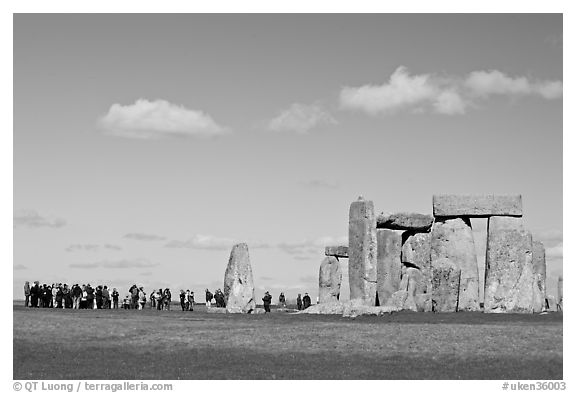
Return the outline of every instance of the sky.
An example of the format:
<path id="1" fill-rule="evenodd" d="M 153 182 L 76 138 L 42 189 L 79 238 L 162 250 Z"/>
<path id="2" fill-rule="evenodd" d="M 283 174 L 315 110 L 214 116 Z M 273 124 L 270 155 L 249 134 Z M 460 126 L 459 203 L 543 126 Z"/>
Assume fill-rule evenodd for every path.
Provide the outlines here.
<path id="1" fill-rule="evenodd" d="M 24 281 L 106 284 L 125 292 L 133 282 L 148 288 L 192 289 L 201 299 L 204 288 L 221 288 L 230 250 L 236 242 L 248 242 L 258 299 L 269 289 L 275 300 L 281 290 L 290 298 L 305 292 L 317 297 L 318 273 L 325 245 L 347 244 L 349 204 L 360 196 L 374 201 L 376 211 L 432 213 L 432 194 L 522 194 L 525 227 L 547 247 L 549 293 L 556 295 L 556 281 L 562 273 L 563 241 L 562 158 L 562 16 L 558 14 L 353 14 L 330 15 L 70 14 L 15 14 L 14 19 L 13 63 L 14 83 L 14 246 L 13 297 L 22 298 Z M 472 220 L 480 267 L 485 250 L 485 219 Z"/>

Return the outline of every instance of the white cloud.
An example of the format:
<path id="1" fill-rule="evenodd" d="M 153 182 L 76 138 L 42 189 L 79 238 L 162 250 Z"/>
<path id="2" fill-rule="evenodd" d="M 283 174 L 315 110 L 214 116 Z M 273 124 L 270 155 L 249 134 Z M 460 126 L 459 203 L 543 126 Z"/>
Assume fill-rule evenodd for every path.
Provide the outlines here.
<path id="1" fill-rule="evenodd" d="M 563 93 L 563 85 L 561 81 L 535 81 L 522 76 L 518 77 L 513 77 L 496 70 L 489 71 L 477 71 L 470 73 L 464 83 L 471 93 L 484 97 L 491 95 L 507 95 L 511 96 L 536 95 L 548 100 L 553 99 L 561 98 Z"/>
<path id="2" fill-rule="evenodd" d="M 163 236 L 155 235 L 156 234 L 136 233 L 129 233 L 125 235 L 122 237 L 129 239 L 143 241 L 160 241 L 165 240 L 167 239 Z"/>
<path id="3" fill-rule="evenodd" d="M 167 243 L 164 247 L 173 248 L 183 248 L 209 250 L 229 250 L 232 246 L 241 242 L 241 241 L 235 239 L 211 236 L 212 235 L 195 235 L 187 240 L 182 241 L 178 240 L 173 240 Z M 249 248 L 269 248 L 267 244 L 256 242 L 246 242 Z"/>
<path id="4" fill-rule="evenodd" d="M 33 210 L 21 210 L 14 213 L 13 222 L 13 228 L 39 228 L 43 227 L 52 228 L 58 228 L 62 227 L 66 225 L 66 221 L 60 218 L 46 217 L 41 216 L 39 213 Z"/>
<path id="5" fill-rule="evenodd" d="M 563 258 L 563 242 L 560 242 L 560 243 L 552 247 L 548 248 L 545 250 L 546 256 L 546 258 Z"/>
<path id="6" fill-rule="evenodd" d="M 467 104 L 460 94 L 456 90 L 452 89 L 440 91 L 433 104 L 435 111 L 440 114 L 450 115 L 457 114 L 464 114 L 467 106 Z"/>
<path id="7" fill-rule="evenodd" d="M 336 189 L 340 187 L 338 183 L 333 181 L 318 179 L 313 179 L 315 180 L 304 181 L 300 183 L 304 186 L 315 189 Z"/>
<path id="8" fill-rule="evenodd" d="M 298 103 L 294 103 L 287 109 L 283 111 L 276 117 L 269 121 L 268 127 L 271 131 L 278 132 L 293 132 L 303 134 L 307 133 L 312 129 L 322 125 L 338 124 L 337 122 L 330 113 L 326 111 L 318 104 L 310 105 L 306 105 Z"/>
<path id="9" fill-rule="evenodd" d="M 201 111 L 189 109 L 169 102 L 165 100 L 157 100 L 151 101 L 144 99 L 138 99 L 134 104 L 123 105 L 116 103 L 111 106 L 107 114 L 99 118 L 99 124 L 106 133 L 111 135 L 128 138 L 145 139 L 157 139 L 165 137 L 187 137 L 194 136 L 207 137 L 225 134 L 229 132 L 227 128 L 218 124 L 207 114 Z"/>
<path id="10" fill-rule="evenodd" d="M 347 236 L 334 237 L 330 236 L 323 236 L 318 238 L 289 243 L 281 243 L 277 245 L 278 248 L 298 259 L 303 259 L 307 255 L 324 255 L 325 247 L 327 246 L 348 245 L 348 240 Z"/>
<path id="11" fill-rule="evenodd" d="M 25 265 L 21 264 L 17 264 L 13 266 L 13 269 L 16 270 L 25 270 L 28 268 Z"/>
<path id="12" fill-rule="evenodd" d="M 72 244 L 64 250 L 70 252 L 83 251 L 87 251 L 96 252 L 102 250 L 107 250 L 118 251 L 122 250 L 122 247 L 118 245 L 108 244 L 101 245 L 95 244 Z"/>
<path id="13" fill-rule="evenodd" d="M 159 265 L 144 258 L 137 258 L 133 259 L 126 259 L 114 260 L 110 261 L 108 260 L 90 263 L 74 263 L 69 265 L 69 267 L 74 268 L 92 269 L 95 268 L 106 268 L 119 269 L 132 268 L 153 267 Z"/>
<path id="14" fill-rule="evenodd" d="M 447 115 L 453 115 L 464 114 L 469 107 L 474 107 L 477 100 L 486 99 L 493 95 L 510 96 L 517 97 L 531 95 L 550 100 L 561 98 L 563 86 L 562 81 L 543 81 L 533 80 L 524 76 L 511 77 L 497 70 L 485 71 L 474 71 L 468 74 L 464 79 L 454 76 L 442 77 L 431 74 L 411 75 L 405 67 L 401 66 L 394 71 L 387 82 L 379 85 L 369 84 L 358 87 L 344 87 L 340 93 L 340 104 L 343 109 L 358 110 L 372 115 L 391 114 L 402 110 L 406 110 L 416 113 L 428 112 Z"/>

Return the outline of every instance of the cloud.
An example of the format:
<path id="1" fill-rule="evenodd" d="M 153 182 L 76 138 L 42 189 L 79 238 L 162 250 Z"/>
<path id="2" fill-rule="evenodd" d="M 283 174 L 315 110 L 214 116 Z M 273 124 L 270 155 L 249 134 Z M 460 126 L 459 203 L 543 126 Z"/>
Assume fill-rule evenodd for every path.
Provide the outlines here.
<path id="1" fill-rule="evenodd" d="M 533 240 L 540 241 L 544 244 L 546 248 L 550 248 L 563 243 L 563 231 L 556 229 L 546 229 L 544 230 L 537 230 L 533 231 Z"/>
<path id="2" fill-rule="evenodd" d="M 27 268 L 26 266 L 21 264 L 16 264 L 18 265 L 14 265 L 13 268 L 15 270 L 26 270 Z"/>
<path id="3" fill-rule="evenodd" d="M 122 250 L 122 247 L 118 245 L 108 244 L 101 245 L 95 244 L 72 244 L 64 250 L 70 252 L 85 251 L 96 252 L 102 250 L 107 250 L 118 251 Z"/>
<path id="4" fill-rule="evenodd" d="M 124 259 L 108 261 L 107 260 L 103 261 L 88 263 L 74 263 L 69 265 L 69 267 L 74 268 L 88 269 L 101 268 L 121 269 L 132 268 L 152 267 L 160 265 L 157 263 L 155 263 L 143 258 L 136 258 L 134 259 Z"/>
<path id="5" fill-rule="evenodd" d="M 560 98 L 562 97 L 563 86 L 561 81 L 532 81 L 525 77 L 511 77 L 497 70 L 489 71 L 477 71 L 471 72 L 464 82 L 465 86 L 474 94 L 484 97 L 491 95 L 508 95 L 512 96 L 535 95 L 548 100 Z"/>
<path id="6" fill-rule="evenodd" d="M 293 103 L 289 108 L 283 111 L 276 117 L 269 121 L 268 125 L 268 129 L 275 132 L 293 132 L 301 134 L 306 134 L 312 129 L 322 125 L 333 125 L 338 124 L 332 115 L 323 109 L 319 104 L 307 105 L 297 103 Z"/>
<path id="7" fill-rule="evenodd" d="M 167 243 L 164 247 L 171 248 L 186 248 L 191 249 L 214 250 L 229 250 L 232 246 L 241 242 L 238 240 L 230 238 L 222 238 L 209 235 L 195 235 L 191 238 L 183 241 L 177 240 L 173 240 Z M 249 248 L 269 248 L 269 245 L 261 242 L 246 242 Z"/>
<path id="8" fill-rule="evenodd" d="M 388 81 L 382 84 L 369 84 L 357 87 L 343 87 L 340 92 L 340 107 L 345 109 L 362 111 L 371 115 L 388 115 L 401 111 L 409 111 L 413 113 L 433 113 L 447 115 L 462 115 L 470 108 L 476 107 L 479 100 L 486 99 L 494 95 L 517 97 L 530 95 L 549 100 L 561 98 L 563 86 L 562 81 L 538 81 L 523 76 L 511 77 L 497 70 L 483 71 L 473 71 L 463 78 L 454 76 L 441 76 L 430 74 L 411 75 L 405 66 L 400 66 L 393 72 Z"/>
<path id="9" fill-rule="evenodd" d="M 348 240 L 347 236 L 334 237 L 328 236 L 323 236 L 318 238 L 306 240 L 298 242 L 286 243 L 281 243 L 277 245 L 279 249 L 295 257 L 294 258 L 302 260 L 309 259 L 314 255 L 324 255 L 324 247 L 332 245 L 348 245 Z"/>
<path id="10" fill-rule="evenodd" d="M 306 276 L 300 277 L 300 282 L 306 284 L 314 284 L 318 283 L 318 276 L 308 275 Z"/>
<path id="11" fill-rule="evenodd" d="M 66 221 L 60 218 L 46 217 L 41 216 L 36 211 L 32 210 L 20 210 L 14 213 L 13 222 L 13 228 L 39 228 L 43 227 L 50 228 L 58 228 L 62 227 L 66 225 Z"/>
<path id="12" fill-rule="evenodd" d="M 125 235 L 122 237 L 129 239 L 143 241 L 161 241 L 166 240 L 166 238 L 162 236 L 152 234 L 138 233 L 129 233 Z"/>
<path id="13" fill-rule="evenodd" d="M 305 181 L 301 183 L 303 186 L 311 188 L 320 189 L 335 189 L 339 188 L 339 184 L 335 182 L 325 180 L 315 179 L 313 180 Z"/>
<path id="14" fill-rule="evenodd" d="M 563 258 L 563 242 L 560 242 L 560 243 L 552 247 L 548 248 L 547 247 L 545 251 L 546 253 L 546 258 L 558 259 Z"/>
<path id="15" fill-rule="evenodd" d="M 160 99 L 152 101 L 145 99 L 139 99 L 133 104 L 123 106 L 117 103 L 111 106 L 107 113 L 97 121 L 105 133 L 120 137 L 142 139 L 157 139 L 167 137 L 209 137 L 229 133 L 228 129 L 218 124 L 207 114 L 201 111 L 189 109 Z"/>

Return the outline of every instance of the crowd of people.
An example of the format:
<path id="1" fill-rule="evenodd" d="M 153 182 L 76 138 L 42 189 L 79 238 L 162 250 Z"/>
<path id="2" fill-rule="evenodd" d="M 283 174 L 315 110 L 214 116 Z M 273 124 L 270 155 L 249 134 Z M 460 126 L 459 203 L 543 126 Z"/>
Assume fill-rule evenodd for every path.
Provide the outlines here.
<path id="1" fill-rule="evenodd" d="M 37 281 L 31 286 L 28 280 L 24 283 L 25 306 L 35 308 L 59 308 L 82 309 L 135 309 L 142 310 L 147 307 L 153 309 L 170 311 L 172 300 L 172 295 L 169 288 L 153 290 L 148 297 L 143 287 L 135 284 L 131 286 L 120 304 L 120 294 L 116 288 L 109 289 L 108 285 L 100 285 L 93 287 L 89 284 L 75 284 L 71 286 L 65 283 L 41 284 Z M 226 307 L 226 301 L 224 293 L 219 288 L 212 294 L 211 290 L 205 289 L 205 307 Z M 179 298 L 182 311 L 194 311 L 195 300 L 193 291 L 181 289 Z M 303 297 L 299 293 L 296 302 L 297 310 L 307 309 L 311 304 L 311 300 L 307 292 Z M 272 302 L 272 297 L 267 290 L 262 299 L 265 311 L 269 313 Z M 278 299 L 278 307 L 286 309 L 286 297 L 282 291 Z"/>

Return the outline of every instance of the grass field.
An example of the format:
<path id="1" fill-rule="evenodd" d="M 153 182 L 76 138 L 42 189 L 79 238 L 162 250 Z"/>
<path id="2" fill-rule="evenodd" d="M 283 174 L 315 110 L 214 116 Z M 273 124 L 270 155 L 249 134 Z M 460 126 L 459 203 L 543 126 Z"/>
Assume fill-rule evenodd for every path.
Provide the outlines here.
<path id="1" fill-rule="evenodd" d="M 501 315 L 474 313 L 437 314 L 427 313 L 397 313 L 382 317 L 367 316 L 349 319 L 338 316 L 300 315 L 276 312 L 265 315 L 235 315 L 206 313 L 203 306 L 198 306 L 195 312 L 169 311 L 27 309 L 16 304 L 13 309 L 14 379 L 509 379 L 562 379 L 562 314 L 534 315 Z"/>

